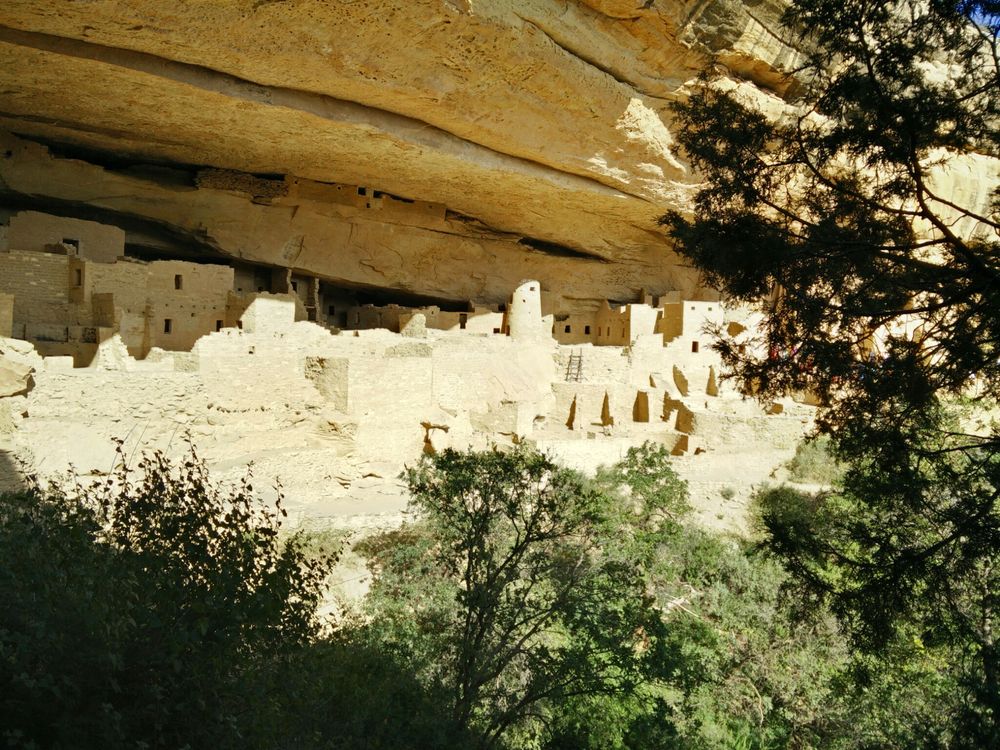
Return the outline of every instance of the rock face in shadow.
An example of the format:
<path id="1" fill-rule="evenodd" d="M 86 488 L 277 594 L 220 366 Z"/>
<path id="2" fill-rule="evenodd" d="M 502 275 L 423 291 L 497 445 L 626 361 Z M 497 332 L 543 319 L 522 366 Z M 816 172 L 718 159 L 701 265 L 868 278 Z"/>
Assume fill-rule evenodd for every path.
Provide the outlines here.
<path id="1" fill-rule="evenodd" d="M 32 368 L 25 365 L 0 358 L 0 398 L 27 394 L 33 386 Z"/>

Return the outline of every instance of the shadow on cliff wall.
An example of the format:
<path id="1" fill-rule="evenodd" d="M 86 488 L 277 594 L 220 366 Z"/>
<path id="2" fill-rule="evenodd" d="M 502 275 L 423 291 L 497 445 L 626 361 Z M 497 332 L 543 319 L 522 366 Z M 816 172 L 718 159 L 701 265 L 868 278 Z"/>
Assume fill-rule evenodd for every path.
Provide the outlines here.
<path id="1" fill-rule="evenodd" d="M 17 492 L 27 488 L 23 473 L 13 454 L 5 450 L 0 449 L 0 492 Z"/>

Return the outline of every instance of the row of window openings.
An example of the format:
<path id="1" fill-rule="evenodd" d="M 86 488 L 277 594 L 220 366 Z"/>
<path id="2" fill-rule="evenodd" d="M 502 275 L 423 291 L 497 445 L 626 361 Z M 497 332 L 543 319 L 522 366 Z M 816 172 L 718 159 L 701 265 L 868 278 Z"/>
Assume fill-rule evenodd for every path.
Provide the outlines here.
<path id="1" fill-rule="evenodd" d="M 468 317 L 468 313 L 459 313 L 459 321 L 460 329 L 465 330 L 467 327 Z M 330 305 L 328 309 L 328 316 L 336 316 L 336 309 L 335 305 Z M 361 313 L 355 313 L 355 325 L 360 325 L 361 321 Z M 378 313 L 378 322 L 380 326 L 383 322 L 382 313 Z"/>
<path id="2" fill-rule="evenodd" d="M 602 327 L 598 327 L 597 334 L 599 336 L 605 335 L 610 337 L 611 333 L 610 325 L 605 333 Z M 572 326 L 567 324 L 564 328 L 564 332 L 568 334 L 572 332 Z M 589 335 L 591 332 L 591 326 L 584 326 L 584 335 Z M 626 329 L 622 328 L 622 336 L 626 336 Z"/>
<path id="3" fill-rule="evenodd" d="M 172 319 L 164 318 L 163 334 L 172 334 Z M 467 324 L 467 314 L 460 314 L 460 328 L 464 330 Z M 692 353 L 699 353 L 699 342 L 693 341 L 691 348 Z M 216 320 L 215 331 L 221 331 L 223 324 L 223 320 Z M 585 326 L 585 334 L 590 334 L 590 326 Z M 565 329 L 566 333 L 571 333 L 571 327 L 566 325 Z M 335 307 L 330 305 L 330 315 L 334 314 Z M 355 322 L 360 323 L 360 315 L 358 315 Z M 745 347 L 741 344 L 740 353 L 744 351 Z M 494 333 L 500 333 L 500 329 L 494 329 Z M 600 327 L 598 330 L 600 335 Z"/>
<path id="4" fill-rule="evenodd" d="M 83 269 L 78 268 L 74 270 L 74 285 L 78 287 L 83 286 Z M 183 276 L 179 274 L 174 276 L 174 290 L 182 290 L 183 286 Z"/>
<path id="5" fill-rule="evenodd" d="M 173 321 L 169 318 L 165 318 L 163 322 L 163 334 L 171 334 L 173 331 Z M 223 320 L 216 320 L 215 329 L 218 333 L 223 328 L 224 322 Z"/>
<path id="6" fill-rule="evenodd" d="M 692 344 L 691 349 L 692 353 L 699 353 L 699 342 L 695 341 Z M 611 335 L 611 330 L 609 326 L 606 334 L 604 334 L 602 328 L 598 326 L 598 336 L 604 335 Z M 588 336 L 591 332 L 591 328 L 589 325 L 584 327 L 584 334 Z M 564 332 L 568 334 L 572 332 L 571 324 L 564 327 Z M 626 336 L 626 330 L 623 328 L 622 336 Z M 743 348 L 741 345 L 741 353 Z"/>
<path id="7" fill-rule="evenodd" d="M 393 195 L 392 198 L 397 201 L 404 203 L 411 204 L 415 203 L 414 200 Z M 367 197 L 367 187 L 357 187 L 357 194 L 363 197 Z M 378 199 L 383 197 L 384 193 L 378 190 L 373 190 L 371 198 Z"/>

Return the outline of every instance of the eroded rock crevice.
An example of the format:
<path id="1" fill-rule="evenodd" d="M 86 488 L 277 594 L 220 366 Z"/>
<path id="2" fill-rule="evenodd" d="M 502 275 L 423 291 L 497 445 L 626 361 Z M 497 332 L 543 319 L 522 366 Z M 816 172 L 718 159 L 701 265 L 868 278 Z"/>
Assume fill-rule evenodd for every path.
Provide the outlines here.
<path id="1" fill-rule="evenodd" d="M 556 47 L 572 58 L 580 61 L 612 79 L 618 84 L 629 89 L 638 95 L 665 102 L 673 98 L 674 91 L 684 82 L 680 79 L 668 79 L 663 81 L 662 86 L 657 92 L 645 87 L 643 83 L 627 79 L 626 74 L 612 66 L 606 64 L 575 45 L 570 37 L 562 34 L 554 27 L 545 25 L 540 19 L 524 16 L 519 13 L 518 17 L 527 25 L 535 30 L 546 38 Z"/>

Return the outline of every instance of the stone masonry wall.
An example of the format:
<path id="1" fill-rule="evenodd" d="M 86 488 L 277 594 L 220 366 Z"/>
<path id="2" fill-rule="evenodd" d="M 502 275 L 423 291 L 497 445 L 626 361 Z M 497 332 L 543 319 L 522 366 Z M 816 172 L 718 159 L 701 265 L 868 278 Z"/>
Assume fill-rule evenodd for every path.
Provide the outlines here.
<path id="1" fill-rule="evenodd" d="M 14 297 L 12 294 L 0 293 L 0 337 L 11 337 L 13 328 L 13 319 Z"/>
<path id="2" fill-rule="evenodd" d="M 69 276 L 69 257 L 37 252 L 11 251 L 5 253 L 0 252 L 0 292 L 15 295 L 13 317 L 14 323 L 39 322 L 68 324 L 75 321 L 75 315 L 71 313 L 68 296 Z"/>

